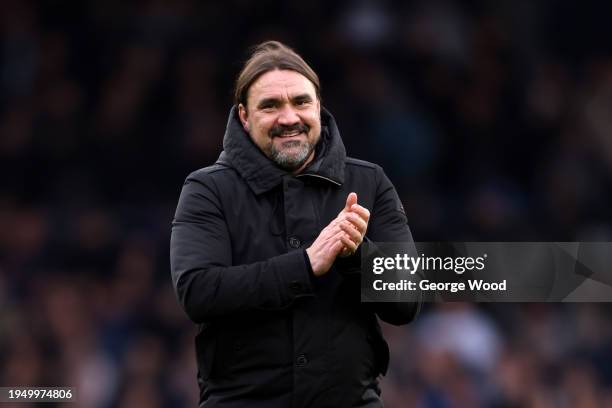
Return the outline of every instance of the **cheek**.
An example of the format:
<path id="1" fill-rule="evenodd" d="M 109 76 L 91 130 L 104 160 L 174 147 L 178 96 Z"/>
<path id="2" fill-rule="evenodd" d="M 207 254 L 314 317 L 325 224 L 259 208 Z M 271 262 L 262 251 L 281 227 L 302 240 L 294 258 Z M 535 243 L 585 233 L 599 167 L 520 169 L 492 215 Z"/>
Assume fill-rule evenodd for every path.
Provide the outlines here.
<path id="1" fill-rule="evenodd" d="M 308 119 L 308 123 L 313 130 L 320 130 L 321 125 L 320 121 L 320 117 L 318 113 L 319 112 L 314 112 Z"/>
<path id="2" fill-rule="evenodd" d="M 317 111 L 312 111 L 302 116 L 302 121 L 312 127 L 316 127 L 320 122 L 320 117 Z"/>
<path id="3" fill-rule="evenodd" d="M 255 128 L 260 135 L 264 135 L 267 136 L 269 131 L 270 130 L 272 126 L 274 121 L 272 119 L 268 118 L 258 118 L 258 119 L 254 124 Z"/>

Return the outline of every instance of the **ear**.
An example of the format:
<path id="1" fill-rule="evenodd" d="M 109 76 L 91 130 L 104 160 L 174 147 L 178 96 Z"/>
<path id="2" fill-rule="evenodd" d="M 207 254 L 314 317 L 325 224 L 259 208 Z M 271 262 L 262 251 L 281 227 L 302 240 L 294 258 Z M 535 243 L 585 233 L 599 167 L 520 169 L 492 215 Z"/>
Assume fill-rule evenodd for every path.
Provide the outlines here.
<path id="1" fill-rule="evenodd" d="M 249 132 L 249 127 L 247 110 L 245 106 L 243 104 L 239 104 L 238 109 L 239 117 L 244 129 L 248 132 Z"/>

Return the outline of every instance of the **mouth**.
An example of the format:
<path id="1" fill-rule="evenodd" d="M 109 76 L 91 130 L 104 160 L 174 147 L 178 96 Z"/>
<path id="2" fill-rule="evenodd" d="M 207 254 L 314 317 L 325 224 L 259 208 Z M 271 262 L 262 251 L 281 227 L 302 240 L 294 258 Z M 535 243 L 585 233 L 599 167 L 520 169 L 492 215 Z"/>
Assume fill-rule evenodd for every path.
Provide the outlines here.
<path id="1" fill-rule="evenodd" d="M 270 130 L 270 134 L 271 138 L 289 139 L 299 137 L 297 136 L 306 135 L 310 128 L 304 124 L 297 124 L 290 126 L 275 126 Z"/>
<path id="2" fill-rule="evenodd" d="M 279 134 L 275 136 L 275 137 L 283 139 L 290 139 L 295 138 L 302 135 L 305 135 L 305 133 L 299 130 L 294 130 L 290 131 L 286 131 Z"/>

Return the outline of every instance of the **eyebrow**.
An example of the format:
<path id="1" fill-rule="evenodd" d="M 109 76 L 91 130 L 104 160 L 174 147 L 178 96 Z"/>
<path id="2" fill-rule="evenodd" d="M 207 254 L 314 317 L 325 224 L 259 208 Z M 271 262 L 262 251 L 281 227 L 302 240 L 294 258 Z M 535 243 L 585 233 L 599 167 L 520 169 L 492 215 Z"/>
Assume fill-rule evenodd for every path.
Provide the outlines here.
<path id="1" fill-rule="evenodd" d="M 305 101 L 311 101 L 312 99 L 312 97 L 308 94 L 301 94 L 292 98 L 293 103 L 294 102 Z"/>
<path id="2" fill-rule="evenodd" d="M 269 98 L 265 98 L 260 101 L 257 105 L 258 109 L 268 105 L 277 106 L 281 103 L 281 98 L 270 97 Z M 300 94 L 295 96 L 291 98 L 291 102 L 295 103 L 298 102 L 307 101 L 311 101 L 312 99 L 311 95 L 307 94 Z"/>
<path id="3" fill-rule="evenodd" d="M 258 108 L 261 108 L 268 105 L 276 106 L 279 105 L 280 101 L 280 99 L 276 98 L 265 98 L 261 100 L 257 105 Z"/>

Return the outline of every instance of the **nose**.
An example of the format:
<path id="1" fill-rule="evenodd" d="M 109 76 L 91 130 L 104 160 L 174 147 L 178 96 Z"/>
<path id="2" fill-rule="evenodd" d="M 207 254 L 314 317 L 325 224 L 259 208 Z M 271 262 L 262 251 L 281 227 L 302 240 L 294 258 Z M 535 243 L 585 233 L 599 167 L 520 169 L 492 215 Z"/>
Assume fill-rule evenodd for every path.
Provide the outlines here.
<path id="1" fill-rule="evenodd" d="M 285 104 L 281 109 L 279 113 L 278 122 L 279 124 L 287 126 L 293 125 L 300 122 L 300 119 L 295 110 L 291 105 Z"/>

